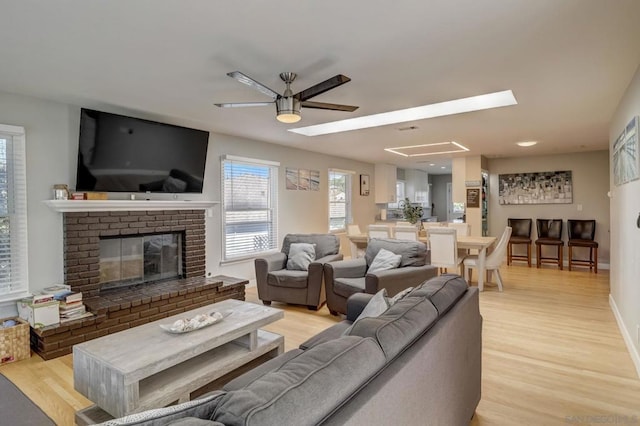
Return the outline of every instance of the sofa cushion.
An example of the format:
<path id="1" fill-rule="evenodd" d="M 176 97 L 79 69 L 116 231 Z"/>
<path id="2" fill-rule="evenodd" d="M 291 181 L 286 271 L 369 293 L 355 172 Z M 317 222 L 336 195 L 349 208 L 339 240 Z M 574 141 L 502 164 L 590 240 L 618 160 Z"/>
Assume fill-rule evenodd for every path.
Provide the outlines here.
<path id="1" fill-rule="evenodd" d="M 442 316 L 464 295 L 468 288 L 468 284 L 460 275 L 452 274 L 445 274 L 429 279 L 412 291 L 409 295 L 425 297 L 429 298 L 437 310 L 439 315 Z"/>
<path id="2" fill-rule="evenodd" d="M 292 288 L 307 288 L 308 271 L 300 271 L 283 269 L 269 272 L 267 276 L 267 283 L 272 286 Z"/>
<path id="3" fill-rule="evenodd" d="M 365 290 L 366 277 L 362 277 L 358 278 L 334 278 L 333 289 L 334 293 L 346 298 L 350 296 L 355 293 L 364 292 Z"/>
<path id="4" fill-rule="evenodd" d="M 383 350 L 388 361 L 393 359 L 436 323 L 438 319 L 438 312 L 430 300 L 423 295 L 414 295 L 415 290 L 396 303 L 380 316 L 365 318 L 355 321 L 348 335 L 354 336 L 371 337 L 377 340 Z"/>
<path id="5" fill-rule="evenodd" d="M 209 420 L 192 417 L 186 417 L 179 420 L 169 423 L 168 426 L 226 426 L 221 423 Z"/>
<path id="6" fill-rule="evenodd" d="M 353 336 L 346 336 L 316 346 L 303 352 L 283 365 L 278 369 L 263 376 L 239 390 L 227 393 L 222 399 L 211 419 L 229 425 L 258 425 L 262 426 L 291 424 L 302 425 L 315 425 L 351 397 L 357 390 L 371 379 L 385 364 L 385 357 L 375 340 Z M 345 380 L 344 376 L 348 372 L 350 380 Z"/>
<path id="7" fill-rule="evenodd" d="M 427 249 L 424 243 L 413 241 L 406 241 L 391 239 L 381 239 L 373 238 L 368 243 L 365 255 L 367 265 L 371 265 L 378 252 L 382 248 L 402 256 L 399 267 L 414 266 L 422 266 L 426 264 Z"/>
<path id="8" fill-rule="evenodd" d="M 352 322 L 350 321 L 342 321 L 324 330 L 302 343 L 299 347 L 300 349 L 305 350 L 337 338 L 341 337 L 347 329 L 351 326 Z"/>
<path id="9" fill-rule="evenodd" d="M 291 243 L 287 262 L 286 269 L 293 270 L 308 271 L 310 264 L 316 259 L 315 254 L 315 245 L 310 243 Z"/>
<path id="10" fill-rule="evenodd" d="M 213 414 L 215 409 L 225 392 L 219 391 L 215 391 L 202 398 L 163 408 L 153 409 L 138 413 L 133 414 L 101 423 L 96 426 L 118 426 L 122 425 L 133 426 L 163 426 L 187 417 L 195 417 L 201 419 L 209 419 Z M 209 425 L 217 425 L 218 423 L 213 422 Z"/>
<path id="11" fill-rule="evenodd" d="M 375 273 L 375 272 L 397 268 L 400 264 L 402 256 L 400 254 L 396 254 L 383 248 L 381 248 L 376 255 L 368 269 L 366 273 Z"/>
<path id="12" fill-rule="evenodd" d="M 280 367 L 291 359 L 299 355 L 302 351 L 302 349 L 293 349 L 267 361 L 239 376 L 227 383 L 223 386 L 223 390 L 228 391 L 238 390 L 242 388 L 268 373 Z"/>
<path id="13" fill-rule="evenodd" d="M 288 255 L 290 250 L 290 245 L 293 243 L 308 243 L 315 244 L 316 260 L 326 256 L 334 254 L 338 254 L 340 246 L 339 238 L 335 235 L 331 234 L 286 234 L 283 241 L 282 252 Z"/>

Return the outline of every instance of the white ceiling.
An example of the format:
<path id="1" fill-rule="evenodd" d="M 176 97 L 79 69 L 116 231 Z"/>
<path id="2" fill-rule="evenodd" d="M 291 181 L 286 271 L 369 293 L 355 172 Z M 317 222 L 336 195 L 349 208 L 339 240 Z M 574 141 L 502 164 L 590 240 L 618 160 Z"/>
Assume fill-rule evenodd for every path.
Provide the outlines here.
<path id="1" fill-rule="evenodd" d="M 640 0 L 416 0 L 284 1 L 140 0 L 112 1 L 61 0 L 53 2 L 22 0 L 0 0 L 0 89 L 87 107 L 157 118 L 188 120 L 195 127 L 370 162 L 396 163 L 400 166 L 439 170 L 448 156 L 406 159 L 387 152 L 383 148 L 454 140 L 471 149 L 466 155 L 501 157 L 608 149 L 608 122 L 640 62 Z M 307 137 L 286 131 L 292 128 L 505 90 L 512 89 L 519 104 L 514 106 L 324 136 Z M 295 93 L 341 72 L 353 81 L 311 100 L 361 106 L 355 113 L 302 109 L 302 122 L 289 126 L 275 121 L 275 107 L 219 109 L 213 102 L 269 101 L 266 96 L 226 76 L 232 70 L 239 70 L 282 94 L 285 87 L 277 75 L 285 70 L 299 73 L 292 89 Z M 523 140 L 540 140 L 536 147 L 524 149 L 514 143 Z M 418 130 L 398 131 L 414 124 Z"/>

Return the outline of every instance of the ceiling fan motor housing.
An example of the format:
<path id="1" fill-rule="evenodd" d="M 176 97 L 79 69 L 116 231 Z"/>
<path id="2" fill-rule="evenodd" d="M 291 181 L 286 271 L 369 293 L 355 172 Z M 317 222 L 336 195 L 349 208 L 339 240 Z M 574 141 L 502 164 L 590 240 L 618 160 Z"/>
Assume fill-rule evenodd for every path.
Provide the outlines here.
<path id="1" fill-rule="evenodd" d="M 275 102 L 276 103 L 277 113 L 278 117 L 285 115 L 289 115 L 300 116 L 301 105 L 300 101 L 292 96 L 286 97 L 278 97 Z"/>

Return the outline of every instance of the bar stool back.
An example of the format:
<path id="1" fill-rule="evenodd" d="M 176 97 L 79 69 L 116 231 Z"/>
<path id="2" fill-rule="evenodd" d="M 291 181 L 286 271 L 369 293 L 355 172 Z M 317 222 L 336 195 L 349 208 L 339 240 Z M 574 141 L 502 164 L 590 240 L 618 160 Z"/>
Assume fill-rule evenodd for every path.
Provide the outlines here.
<path id="1" fill-rule="evenodd" d="M 536 246 L 537 268 L 540 268 L 541 264 L 546 263 L 557 264 L 560 270 L 563 270 L 563 252 L 564 242 L 562 239 L 562 235 L 563 221 L 560 219 L 554 219 L 550 220 L 546 219 L 536 219 L 538 238 L 535 242 Z M 549 245 L 557 248 L 557 257 L 542 257 L 542 246 Z"/>

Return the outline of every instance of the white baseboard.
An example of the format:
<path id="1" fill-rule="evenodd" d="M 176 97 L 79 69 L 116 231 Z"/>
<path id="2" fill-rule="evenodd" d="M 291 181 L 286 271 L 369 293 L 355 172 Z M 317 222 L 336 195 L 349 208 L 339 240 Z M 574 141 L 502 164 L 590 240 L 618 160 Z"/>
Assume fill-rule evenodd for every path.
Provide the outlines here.
<path id="1" fill-rule="evenodd" d="M 640 377 L 640 355 L 637 349 L 633 343 L 633 340 L 623 321 L 614 299 L 610 293 L 609 296 L 609 300 L 610 306 L 613 312 L 620 330 L 637 372 L 639 379 Z"/>

